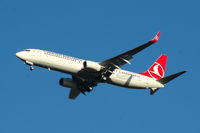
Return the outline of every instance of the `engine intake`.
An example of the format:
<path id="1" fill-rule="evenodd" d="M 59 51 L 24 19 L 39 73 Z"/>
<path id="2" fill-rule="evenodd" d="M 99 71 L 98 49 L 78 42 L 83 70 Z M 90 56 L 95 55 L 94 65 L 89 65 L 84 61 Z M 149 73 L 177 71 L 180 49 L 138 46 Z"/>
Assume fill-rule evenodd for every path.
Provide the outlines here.
<path id="1" fill-rule="evenodd" d="M 62 78 L 59 80 L 59 84 L 64 87 L 76 89 L 77 87 L 77 83 L 72 80 L 73 79 L 67 78 Z"/>
<path id="2" fill-rule="evenodd" d="M 95 62 L 89 61 L 84 61 L 83 66 L 85 69 L 96 71 L 100 71 L 102 67 L 101 65 Z"/>

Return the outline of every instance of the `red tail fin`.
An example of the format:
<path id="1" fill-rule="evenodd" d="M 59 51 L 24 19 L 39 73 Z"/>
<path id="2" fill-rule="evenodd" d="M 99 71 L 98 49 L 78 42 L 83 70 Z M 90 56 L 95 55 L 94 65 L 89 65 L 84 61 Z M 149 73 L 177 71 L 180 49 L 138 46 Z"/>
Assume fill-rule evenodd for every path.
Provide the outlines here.
<path id="1" fill-rule="evenodd" d="M 139 74 L 147 76 L 151 78 L 158 79 L 163 78 L 165 73 L 166 66 L 167 56 L 165 55 L 161 55 L 154 63 L 147 71 L 143 73 L 139 73 Z"/>

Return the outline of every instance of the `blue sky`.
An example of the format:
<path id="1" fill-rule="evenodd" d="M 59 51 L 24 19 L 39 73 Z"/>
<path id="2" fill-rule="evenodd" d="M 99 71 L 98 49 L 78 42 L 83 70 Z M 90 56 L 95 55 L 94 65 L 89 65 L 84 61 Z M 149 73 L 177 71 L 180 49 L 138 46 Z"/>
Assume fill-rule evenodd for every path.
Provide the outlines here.
<path id="1" fill-rule="evenodd" d="M 190 132 L 195 133 L 199 133 L 200 113 L 200 89 L 198 85 L 199 79 L 199 70 L 200 66 L 198 54 L 200 48 L 199 41 L 200 20 L 199 15 L 199 6 L 200 2 L 197 0 L 170 0 L 166 1 L 156 0 L 147 1 L 141 0 L 102 0 L 100 1 L 88 0 L 83 1 L 79 0 L 59 0 L 55 1 L 49 0 L 36 0 L 32 1 L 22 0 L 0 0 L 0 44 L 1 48 L 0 57 L 1 61 L 0 118 L 0 133 L 11 133 L 15 132 L 26 133 L 44 132 L 53 133 L 57 132 L 62 133 L 70 132 L 75 133 L 81 132 L 92 133 L 112 132 L 119 133 L 124 132 L 131 133 L 135 132 L 140 133 L 144 133 L 148 132 L 159 133 L 179 132 L 186 133 Z M 67 99 L 69 89 L 59 86 L 58 82 L 61 77 L 71 77 L 62 73 L 51 71 L 37 67 L 33 72 L 29 72 L 29 67 L 25 65 L 15 57 L 15 53 L 26 48 L 35 48 L 53 51 L 85 59 L 97 61 L 102 61 L 139 45 L 151 39 L 158 31 L 161 31 L 161 37 L 158 43 L 136 55 L 135 55 L 131 65 L 127 65 L 122 68 L 136 72 L 141 72 L 146 70 L 160 54 L 167 54 L 169 57 L 167 69 L 167 74 L 171 74 L 183 70 L 188 70 L 189 72 L 171 82 L 164 88 L 160 90 L 154 95 L 150 96 L 148 90 L 132 90 L 104 84 L 99 85 L 91 93 L 86 96 L 81 95 L 74 101 Z"/>

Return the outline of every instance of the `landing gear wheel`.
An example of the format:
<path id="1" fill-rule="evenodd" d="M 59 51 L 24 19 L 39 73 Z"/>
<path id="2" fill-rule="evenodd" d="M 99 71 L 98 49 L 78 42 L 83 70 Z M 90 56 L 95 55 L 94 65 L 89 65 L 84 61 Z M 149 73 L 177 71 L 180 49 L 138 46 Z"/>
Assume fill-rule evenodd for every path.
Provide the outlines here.
<path id="1" fill-rule="evenodd" d="M 93 90 L 93 88 L 91 87 L 87 87 L 85 88 L 87 92 L 89 92 Z"/>
<path id="2" fill-rule="evenodd" d="M 108 79 L 105 77 L 103 77 L 104 82 L 106 80 Z"/>
<path id="3" fill-rule="evenodd" d="M 30 70 L 33 71 L 34 69 L 33 65 L 32 67 L 31 65 Z"/>

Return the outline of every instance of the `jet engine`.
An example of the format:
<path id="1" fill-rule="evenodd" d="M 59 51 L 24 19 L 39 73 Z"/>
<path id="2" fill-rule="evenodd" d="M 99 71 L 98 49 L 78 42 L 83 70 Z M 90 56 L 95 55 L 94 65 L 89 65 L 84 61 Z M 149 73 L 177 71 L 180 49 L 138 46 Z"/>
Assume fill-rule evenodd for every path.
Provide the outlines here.
<path id="1" fill-rule="evenodd" d="M 77 88 L 77 83 L 72 80 L 73 79 L 67 78 L 61 78 L 59 82 L 60 85 L 64 87 L 76 89 L 74 88 Z"/>
<path id="2" fill-rule="evenodd" d="M 95 62 L 89 61 L 84 61 L 83 66 L 85 69 L 96 71 L 100 71 L 102 67 L 101 65 Z"/>

